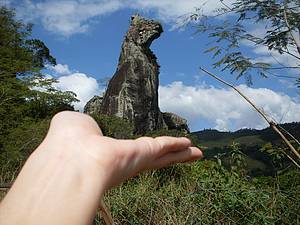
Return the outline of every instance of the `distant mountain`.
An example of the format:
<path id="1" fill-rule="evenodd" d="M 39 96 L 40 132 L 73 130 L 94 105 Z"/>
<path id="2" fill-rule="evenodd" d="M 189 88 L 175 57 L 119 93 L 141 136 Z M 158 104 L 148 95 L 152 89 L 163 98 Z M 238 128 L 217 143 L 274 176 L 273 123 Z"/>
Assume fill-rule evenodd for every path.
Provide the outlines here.
<path id="1" fill-rule="evenodd" d="M 279 136 L 272 128 L 269 127 L 261 130 L 251 129 L 243 129 L 233 132 L 225 132 L 212 129 L 208 129 L 201 131 L 191 133 L 196 137 L 200 144 L 202 146 L 206 148 L 223 147 L 228 146 L 232 144 L 232 142 L 236 142 L 243 145 L 252 146 L 257 145 L 261 145 L 268 142 L 275 144 L 279 143 L 281 140 Z M 280 126 L 286 130 L 299 140 L 300 138 L 300 122 L 294 122 L 290 123 L 281 124 Z"/>
<path id="2" fill-rule="evenodd" d="M 269 127 L 261 130 L 251 129 L 243 129 L 233 132 L 224 132 L 212 129 L 209 129 L 192 133 L 198 144 L 203 151 L 205 159 L 214 159 L 218 156 L 222 155 L 223 160 L 225 165 L 228 160 L 228 153 L 233 142 L 240 144 L 241 149 L 244 154 L 247 155 L 247 167 L 249 174 L 253 176 L 268 175 L 272 175 L 278 168 L 273 163 L 270 156 L 266 153 L 260 151 L 261 147 L 266 143 L 270 143 L 274 146 L 282 145 L 282 141 L 280 137 L 272 128 Z M 290 123 L 281 124 L 280 126 L 286 130 L 299 140 L 300 140 L 300 122 L 294 122 Z M 284 163 L 290 163 L 287 159 Z"/>

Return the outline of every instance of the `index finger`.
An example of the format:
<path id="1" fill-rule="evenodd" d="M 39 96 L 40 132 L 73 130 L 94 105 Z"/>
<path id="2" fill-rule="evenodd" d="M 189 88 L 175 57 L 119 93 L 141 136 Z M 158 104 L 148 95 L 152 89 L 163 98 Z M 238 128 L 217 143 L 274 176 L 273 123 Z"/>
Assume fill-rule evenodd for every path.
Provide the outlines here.
<path id="1" fill-rule="evenodd" d="M 121 148 L 129 149 L 137 151 L 143 151 L 148 153 L 154 156 L 159 157 L 167 153 L 172 152 L 182 151 L 190 147 L 191 146 L 191 142 L 188 138 L 182 137 L 178 137 L 180 138 L 174 137 L 163 136 L 161 137 L 152 138 L 150 137 L 142 137 L 135 140 L 118 140 L 122 143 L 119 144 L 123 147 Z"/>

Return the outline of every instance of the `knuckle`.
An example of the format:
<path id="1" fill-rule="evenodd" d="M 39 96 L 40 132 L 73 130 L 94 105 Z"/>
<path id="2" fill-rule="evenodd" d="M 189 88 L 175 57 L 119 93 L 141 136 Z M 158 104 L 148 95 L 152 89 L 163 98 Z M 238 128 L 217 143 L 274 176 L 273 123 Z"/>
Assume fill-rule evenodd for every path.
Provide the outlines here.
<path id="1" fill-rule="evenodd" d="M 140 143 L 142 143 L 143 147 L 147 149 L 147 150 L 151 152 L 156 151 L 154 150 L 160 147 L 158 141 L 157 142 L 154 138 L 150 137 L 142 137 L 140 138 L 139 139 Z"/>

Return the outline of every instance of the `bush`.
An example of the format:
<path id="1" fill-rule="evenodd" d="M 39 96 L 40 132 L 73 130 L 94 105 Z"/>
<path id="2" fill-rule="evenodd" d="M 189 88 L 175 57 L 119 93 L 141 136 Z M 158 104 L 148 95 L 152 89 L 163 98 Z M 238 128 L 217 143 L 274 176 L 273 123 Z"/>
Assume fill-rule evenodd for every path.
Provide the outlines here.
<path id="1" fill-rule="evenodd" d="M 31 118 L 25 118 L 17 127 L 13 128 L 8 131 L 7 135 L 1 137 L 0 140 L 1 145 L 0 150 L 0 183 L 7 183 L 12 182 L 22 166 L 33 150 L 37 148 L 42 141 L 46 134 L 49 126 L 50 120 L 35 120 Z"/>
<path id="2" fill-rule="evenodd" d="M 102 131 L 105 136 L 113 137 L 116 138 L 125 139 L 132 138 L 133 132 L 133 126 L 129 122 L 122 119 L 116 116 L 112 116 L 101 114 L 94 114 L 90 116 L 92 116 L 98 124 Z"/>
<path id="3" fill-rule="evenodd" d="M 123 186 L 116 188 L 108 193 L 105 200 L 111 208 L 114 219 L 117 224 L 232 224 L 299 224 L 300 220 L 300 216 L 298 210 L 300 206 L 300 194 L 294 190 L 300 190 L 299 182 L 295 183 L 292 189 L 284 190 L 275 188 L 270 184 L 259 185 L 255 182 L 251 182 L 235 173 L 231 173 L 212 161 L 202 161 L 188 165 L 179 165 L 162 170 L 146 173 L 125 183 Z M 292 171 L 290 175 L 285 174 L 285 177 L 296 176 L 296 180 L 300 175 L 299 171 Z M 96 219 L 96 224 L 102 224 L 99 215 Z M 283 179 L 281 178 L 277 179 L 269 178 L 274 181 Z"/>
<path id="4" fill-rule="evenodd" d="M 152 137 L 165 136 L 182 137 L 186 136 L 185 132 L 177 130 L 172 130 L 160 129 L 162 130 L 149 131 L 144 135 L 147 136 Z"/>

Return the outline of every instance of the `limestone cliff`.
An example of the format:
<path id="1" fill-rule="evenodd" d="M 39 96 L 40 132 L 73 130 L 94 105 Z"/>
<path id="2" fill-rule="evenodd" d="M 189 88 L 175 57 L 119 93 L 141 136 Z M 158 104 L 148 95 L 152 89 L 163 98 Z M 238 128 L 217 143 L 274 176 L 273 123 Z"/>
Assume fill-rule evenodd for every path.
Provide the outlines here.
<path id="1" fill-rule="evenodd" d="M 150 49 L 152 42 L 159 37 L 163 31 L 161 24 L 157 21 L 145 19 L 138 15 L 131 17 L 131 24 L 123 42 L 117 70 L 109 83 L 105 94 L 101 100 L 101 107 L 98 108 L 100 99 L 94 97 L 85 108 L 85 112 L 90 113 L 94 112 L 110 115 L 115 115 L 127 120 L 133 124 L 136 134 L 143 134 L 146 132 L 166 128 L 170 125 L 176 129 L 180 129 L 184 127 L 181 119 L 181 125 L 176 125 L 179 117 L 173 116 L 163 115 L 160 111 L 158 104 L 159 67 L 156 56 Z M 176 117 L 177 121 L 170 122 Z M 164 116 L 167 120 L 165 123 Z"/>

